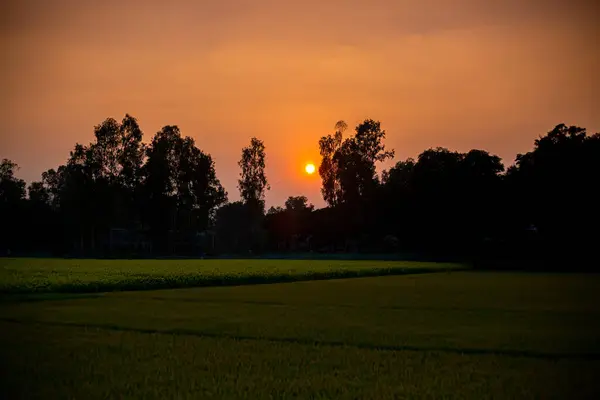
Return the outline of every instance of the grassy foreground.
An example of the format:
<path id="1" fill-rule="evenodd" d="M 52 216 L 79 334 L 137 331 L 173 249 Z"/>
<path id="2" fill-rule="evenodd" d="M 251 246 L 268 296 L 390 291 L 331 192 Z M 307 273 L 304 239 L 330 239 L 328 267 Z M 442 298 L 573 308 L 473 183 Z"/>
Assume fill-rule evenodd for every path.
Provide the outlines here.
<path id="1" fill-rule="evenodd" d="M 30 258 L 10 259 L 0 258 L 0 294 L 49 293 L 85 293 L 195 287 L 202 286 L 225 286 L 245 284 L 270 283 L 350 277 L 390 275 L 465 269 L 462 264 L 401 261 L 388 262 L 384 261 L 291 260 L 117 260 L 41 259 Z"/>
<path id="2" fill-rule="evenodd" d="M 600 275 L 454 272 L 450 273 L 347 279 L 254 286 L 199 288 L 98 294 L 86 298 L 0 303 L 1 361 L 0 385 L 6 398 L 288 398 L 471 398 L 475 399 L 494 398 L 598 398 L 600 391 L 596 371 L 600 369 L 600 304 L 597 300 Z"/>

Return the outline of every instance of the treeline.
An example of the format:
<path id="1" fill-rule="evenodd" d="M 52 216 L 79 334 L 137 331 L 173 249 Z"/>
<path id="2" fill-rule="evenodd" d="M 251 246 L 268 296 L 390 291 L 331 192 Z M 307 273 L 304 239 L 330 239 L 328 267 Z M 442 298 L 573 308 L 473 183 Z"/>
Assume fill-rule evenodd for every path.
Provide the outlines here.
<path id="1" fill-rule="evenodd" d="M 111 117 L 94 128 L 95 141 L 87 145 L 76 144 L 66 164 L 42 173 L 42 179 L 29 185 L 15 176 L 18 166 L 5 158 L 0 168 L 0 253 L 5 254 L 51 254 L 59 256 L 187 256 L 300 252 L 417 254 L 423 256 L 469 259 L 483 265 L 548 262 L 570 268 L 584 260 L 597 260 L 600 216 L 597 189 L 600 178 L 600 134 L 587 136 L 585 129 L 561 124 L 534 142 L 533 151 L 518 155 L 514 164 L 506 170 L 499 157 L 479 149 L 461 153 L 442 148 L 427 149 L 416 158 L 402 161 L 378 175 L 376 164 L 395 156 L 384 144 L 386 134 L 378 121 L 365 120 L 348 136 L 345 122 L 338 122 L 333 133 L 320 139 L 322 194 L 328 207 L 315 210 L 305 196 L 291 196 L 283 207 L 265 208 L 265 193 L 268 189 L 266 145 L 256 137 L 242 150 L 238 185 L 241 201 L 229 203 L 227 193 L 218 180 L 212 157 L 198 148 L 192 138 L 183 136 L 176 126 L 164 126 L 146 146 L 136 119 L 127 114 L 120 123 Z"/>

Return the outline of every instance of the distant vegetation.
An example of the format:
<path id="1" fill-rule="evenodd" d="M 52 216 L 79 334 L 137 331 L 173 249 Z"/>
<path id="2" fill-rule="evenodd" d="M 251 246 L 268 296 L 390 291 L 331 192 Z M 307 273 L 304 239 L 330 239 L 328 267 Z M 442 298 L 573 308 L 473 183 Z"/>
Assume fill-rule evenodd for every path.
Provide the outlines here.
<path id="1" fill-rule="evenodd" d="M 365 120 L 348 136 L 345 122 L 336 123 L 333 134 L 322 137 L 318 144 L 322 158 L 319 169 L 326 208 L 315 210 L 304 195 L 291 196 L 284 206 L 265 209 L 265 190 L 269 190 L 267 145 L 255 137 L 241 153 L 239 186 L 241 201 L 231 203 L 218 178 L 215 163 L 190 137 L 183 136 L 177 126 L 164 126 L 146 146 L 136 119 L 127 114 L 120 123 L 110 117 L 94 128 L 95 141 L 87 145 L 76 144 L 66 164 L 44 172 L 40 181 L 28 185 L 16 176 L 18 166 L 6 158 L 0 166 L 0 254 L 102 257 L 215 256 L 226 254 L 257 255 L 272 253 L 407 253 L 472 261 L 483 267 L 521 264 L 528 267 L 550 263 L 557 267 L 570 270 L 576 265 L 592 268 L 593 264 L 576 261 L 598 259 L 594 250 L 600 235 L 600 212 L 597 186 L 600 181 L 600 134 L 589 136 L 583 128 L 561 124 L 534 142 L 533 151 L 518 155 L 514 164 L 506 170 L 499 157 L 477 149 L 462 153 L 442 148 L 427 149 L 415 159 L 402 160 L 381 174 L 376 174 L 377 163 L 395 156 L 384 144 L 386 134 L 377 120 Z"/>
<path id="2" fill-rule="evenodd" d="M 226 286 L 248 284 L 257 284 L 340 278 L 409 274 L 460 270 L 465 269 L 465 265 L 448 263 L 365 261 L 251 260 L 77 260 L 51 259 L 20 259 L 0 259 L 0 295 L 50 293 L 90 293 L 115 291 L 177 288 L 207 286 Z"/>

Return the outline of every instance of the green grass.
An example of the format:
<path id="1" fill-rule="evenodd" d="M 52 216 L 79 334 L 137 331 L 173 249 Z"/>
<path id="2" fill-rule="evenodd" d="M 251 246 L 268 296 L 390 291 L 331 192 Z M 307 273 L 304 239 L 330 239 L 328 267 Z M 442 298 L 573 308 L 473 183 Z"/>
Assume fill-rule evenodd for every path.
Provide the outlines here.
<path id="1" fill-rule="evenodd" d="M 9 398 L 107 398 L 118 397 L 151 398 L 433 398 L 595 398 L 600 394 L 596 371 L 600 369 L 600 306 L 597 300 L 600 275 L 455 272 L 446 273 L 347 279 L 252 286 L 197 288 L 97 294 L 92 297 L 53 296 L 35 301 L 0 303 L 1 359 L 0 383 Z"/>
<path id="2" fill-rule="evenodd" d="M 85 260 L 61 259 L 0 259 L 0 295 L 35 293 L 85 293 L 211 286 L 225 286 L 247 284 L 272 283 L 363 276 L 396 275 L 400 274 L 465 269 L 465 265 L 449 263 L 413 262 L 309 260 Z"/>
<path id="3" fill-rule="evenodd" d="M 2 356 L 8 366 L 0 378 L 6 398 L 41 399 L 70 398 L 100 399 L 115 398 L 164 399 L 248 398 L 252 399 L 309 398 L 334 399 L 442 399 L 446 398 L 469 399 L 535 399 L 593 398 L 597 392 L 594 387 L 596 362 L 565 359 L 550 361 L 531 358 L 517 358 L 494 355 L 478 356 L 435 352 L 383 351 L 346 347 L 338 347 L 173 335 L 144 334 L 95 329 L 1 324 L 1 329 L 8 329 L 3 345 Z"/>

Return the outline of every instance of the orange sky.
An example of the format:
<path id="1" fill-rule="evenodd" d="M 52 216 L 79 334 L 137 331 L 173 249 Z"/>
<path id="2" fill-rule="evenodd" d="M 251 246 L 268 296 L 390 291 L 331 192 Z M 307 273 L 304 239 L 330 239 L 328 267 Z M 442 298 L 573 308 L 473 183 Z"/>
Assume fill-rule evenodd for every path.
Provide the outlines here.
<path id="1" fill-rule="evenodd" d="M 499 155 L 508 166 L 518 152 L 530 151 L 534 139 L 561 122 L 587 127 L 590 133 L 600 131 L 599 94 L 600 48 L 600 7 L 593 0 L 364 0 L 283 0 L 156 1 L 9 0 L 0 2 L 1 34 L 0 158 L 8 157 L 22 166 L 19 176 L 29 181 L 38 179 L 42 171 L 64 163 L 75 142 L 90 143 L 94 126 L 110 115 L 120 120 L 126 112 L 137 117 L 148 141 L 165 124 L 176 124 L 216 161 L 217 173 L 233 200 L 238 198 L 236 183 L 240 153 L 252 135 L 263 139 L 267 147 L 267 173 L 272 189 L 266 198 L 269 205 L 281 205 L 289 195 L 306 194 L 314 204 L 322 206 L 319 176 L 308 177 L 302 172 L 306 161 L 318 162 L 318 137 L 331 132 L 336 120 L 345 119 L 351 127 L 366 117 L 380 120 L 388 135 L 387 144 L 396 150 L 396 159 L 415 157 L 427 147 L 442 146 L 463 151 L 479 147 Z"/>

